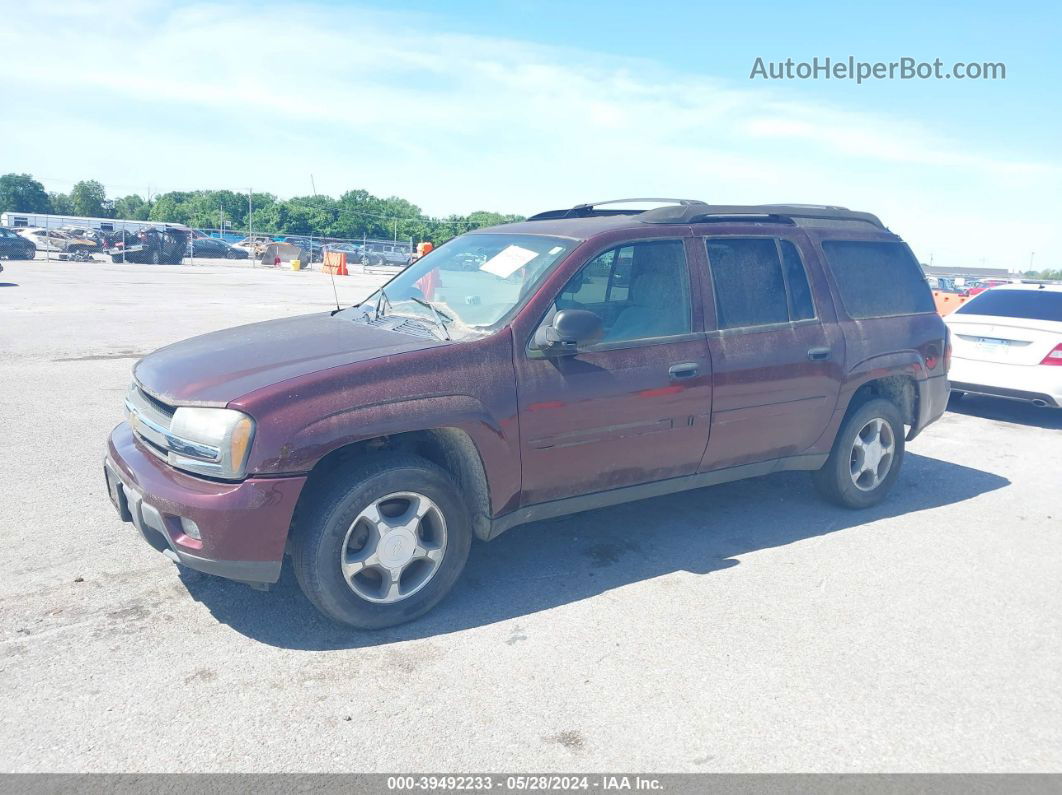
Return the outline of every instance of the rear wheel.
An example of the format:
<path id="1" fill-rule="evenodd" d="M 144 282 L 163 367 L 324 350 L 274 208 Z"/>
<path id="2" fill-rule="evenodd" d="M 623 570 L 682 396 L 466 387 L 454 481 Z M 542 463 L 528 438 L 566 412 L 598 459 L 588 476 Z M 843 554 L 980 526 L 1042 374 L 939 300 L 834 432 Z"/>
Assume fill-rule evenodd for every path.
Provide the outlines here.
<path id="1" fill-rule="evenodd" d="M 309 493 L 307 509 L 299 515 L 293 552 L 294 571 L 304 593 L 322 613 L 341 624 L 363 629 L 383 628 L 415 619 L 435 606 L 451 590 L 467 560 L 472 534 L 468 510 L 457 487 L 444 470 L 417 456 L 390 455 L 378 457 L 358 469 L 341 471 L 332 482 Z"/>
<path id="2" fill-rule="evenodd" d="M 882 399 L 874 399 L 865 403 L 849 415 L 839 432 L 827 462 L 821 469 L 813 473 L 813 481 L 818 492 L 828 500 L 844 507 L 855 508 L 869 507 L 883 500 L 898 475 L 904 452 L 904 425 L 898 409 L 892 402 Z"/>
<path id="3" fill-rule="evenodd" d="M 153 250 L 149 256 L 149 262 L 155 265 L 159 264 L 161 260 L 158 250 Z"/>
<path id="4" fill-rule="evenodd" d="M 35 259 L 36 253 L 36 246 L 30 245 L 23 249 L 21 258 L 25 260 L 31 260 Z"/>

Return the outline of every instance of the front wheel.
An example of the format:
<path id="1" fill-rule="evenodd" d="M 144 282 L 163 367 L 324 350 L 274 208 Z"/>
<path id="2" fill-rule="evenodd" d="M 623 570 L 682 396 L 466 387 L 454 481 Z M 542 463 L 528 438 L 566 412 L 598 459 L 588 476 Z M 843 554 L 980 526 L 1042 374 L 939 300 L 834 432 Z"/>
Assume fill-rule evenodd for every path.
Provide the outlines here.
<path id="1" fill-rule="evenodd" d="M 865 508 L 879 503 L 887 494 L 898 475 L 904 452 L 904 425 L 898 409 L 892 402 L 882 399 L 873 399 L 863 404 L 849 416 L 840 429 L 826 464 L 813 474 L 813 481 L 818 492 L 828 500 L 844 507 Z"/>
<path id="2" fill-rule="evenodd" d="M 332 482 L 309 493 L 306 510 L 297 518 L 293 554 L 294 572 L 305 595 L 324 614 L 339 623 L 361 629 L 378 629 L 415 619 L 435 606 L 451 590 L 467 560 L 472 535 L 469 513 L 459 490 L 445 471 L 420 457 L 405 455 L 379 456 L 359 468 L 341 470 Z"/>

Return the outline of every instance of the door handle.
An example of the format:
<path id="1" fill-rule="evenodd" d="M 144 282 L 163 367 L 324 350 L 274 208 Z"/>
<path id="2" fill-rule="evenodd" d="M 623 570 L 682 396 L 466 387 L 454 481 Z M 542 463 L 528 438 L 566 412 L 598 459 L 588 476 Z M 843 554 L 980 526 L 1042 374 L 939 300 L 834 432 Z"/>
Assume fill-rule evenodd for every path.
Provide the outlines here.
<path id="1" fill-rule="evenodd" d="M 699 365 L 695 362 L 688 362 L 673 365 L 669 369 L 669 375 L 671 379 L 676 380 L 686 379 L 694 377 L 699 373 Z"/>
<path id="2" fill-rule="evenodd" d="M 807 355 L 809 359 L 815 361 L 828 360 L 831 355 L 831 350 L 827 347 L 816 347 L 808 350 Z"/>

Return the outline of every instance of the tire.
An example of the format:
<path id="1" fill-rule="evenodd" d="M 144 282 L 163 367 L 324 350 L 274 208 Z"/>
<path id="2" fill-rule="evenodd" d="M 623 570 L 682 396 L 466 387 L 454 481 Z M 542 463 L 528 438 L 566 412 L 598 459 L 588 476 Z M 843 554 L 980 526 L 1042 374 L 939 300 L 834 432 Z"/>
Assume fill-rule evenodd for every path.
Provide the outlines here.
<path id="1" fill-rule="evenodd" d="M 21 259 L 28 260 L 34 260 L 36 255 L 36 247 L 32 245 L 25 247 L 22 253 Z"/>
<path id="2" fill-rule="evenodd" d="M 150 264 L 156 265 L 160 264 L 161 258 L 158 250 L 153 250 L 150 255 L 148 260 Z"/>
<path id="3" fill-rule="evenodd" d="M 836 504 L 853 509 L 866 508 L 881 502 L 887 494 L 899 473 L 904 453 L 904 425 L 898 409 L 893 402 L 883 399 L 872 399 L 852 411 L 840 429 L 826 464 L 812 475 L 814 485 L 821 496 Z M 877 456 L 883 446 L 892 451 L 881 457 L 876 467 L 871 456 Z M 856 449 L 857 436 L 860 440 L 861 452 Z"/>
<path id="4" fill-rule="evenodd" d="M 472 535 L 469 511 L 456 485 L 444 470 L 415 455 L 384 454 L 358 467 L 338 471 L 331 481 L 311 491 L 305 512 L 298 512 L 293 547 L 293 569 L 302 590 L 319 611 L 336 622 L 359 629 L 376 629 L 404 623 L 423 615 L 447 595 L 466 564 Z M 380 517 L 384 526 L 401 520 L 384 516 L 391 512 L 409 517 L 414 505 L 408 498 L 415 497 L 426 512 L 423 519 L 413 519 L 414 532 L 394 524 L 391 535 L 381 534 L 371 516 Z M 414 547 L 418 552 L 435 555 L 402 562 Z M 341 553 L 352 569 L 364 565 L 358 572 L 345 574 L 341 566 Z M 396 580 L 385 579 L 388 571 L 396 571 L 405 566 Z M 383 538 L 396 538 L 389 550 L 380 544 Z M 396 569 L 383 568 L 389 554 Z"/>

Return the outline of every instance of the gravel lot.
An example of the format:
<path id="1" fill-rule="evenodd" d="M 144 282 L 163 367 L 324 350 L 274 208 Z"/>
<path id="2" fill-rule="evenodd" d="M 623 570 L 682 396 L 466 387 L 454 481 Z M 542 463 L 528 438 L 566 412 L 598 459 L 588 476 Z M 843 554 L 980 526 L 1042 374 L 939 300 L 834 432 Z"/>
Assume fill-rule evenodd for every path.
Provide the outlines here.
<path id="1" fill-rule="evenodd" d="M 119 521 L 105 494 L 101 463 L 107 433 L 118 420 L 133 361 L 162 344 L 221 327 L 329 307 L 333 292 L 324 275 L 230 265 L 164 266 L 56 263 L 5 262 L 0 279 L 0 568 L 1 769 L 5 771 L 1041 771 L 1062 769 L 1062 414 L 986 399 L 969 399 L 912 443 L 896 489 L 886 504 L 865 512 L 848 512 L 818 501 L 804 473 L 788 473 L 531 525 L 475 547 L 461 585 L 437 610 L 415 624 L 375 633 L 346 632 L 317 617 L 287 571 L 278 587 L 265 593 L 192 572 L 181 572 Z M 360 275 L 335 279 L 342 303 L 354 303 L 381 279 Z"/>

